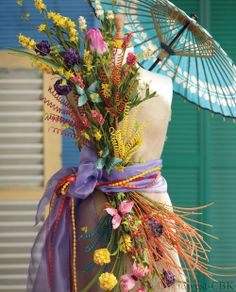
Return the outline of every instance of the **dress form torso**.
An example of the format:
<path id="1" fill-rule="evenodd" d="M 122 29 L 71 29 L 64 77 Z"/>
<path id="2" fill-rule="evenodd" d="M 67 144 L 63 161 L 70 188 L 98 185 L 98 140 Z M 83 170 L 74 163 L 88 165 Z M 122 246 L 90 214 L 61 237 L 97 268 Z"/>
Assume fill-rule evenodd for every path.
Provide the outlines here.
<path id="1" fill-rule="evenodd" d="M 141 104 L 141 109 L 140 113 L 137 118 L 138 124 L 145 120 L 147 124 L 143 138 L 143 142 L 141 148 L 138 152 L 134 157 L 135 161 L 140 158 L 146 161 L 161 158 L 161 156 L 166 139 L 166 135 L 168 127 L 169 122 L 171 119 L 171 108 L 173 93 L 173 87 L 172 80 L 168 77 L 141 68 L 138 64 L 140 76 L 139 81 L 141 86 L 139 87 L 141 88 L 146 84 L 148 85 L 151 93 L 156 91 L 156 95 L 152 98 L 146 101 Z M 134 48 L 132 47 L 127 48 L 123 59 L 123 63 L 125 63 L 128 53 L 134 53 Z M 122 53 L 122 49 L 118 49 L 116 53 L 116 59 Z M 145 94 L 145 91 L 141 89 L 140 94 L 141 96 Z"/>
<path id="2" fill-rule="evenodd" d="M 155 96 L 141 104 L 141 110 L 137 118 L 138 122 L 147 121 L 147 125 L 144 132 L 143 141 L 141 147 L 134 157 L 134 161 L 137 161 L 141 159 L 147 161 L 161 158 L 161 156 L 166 137 L 169 122 L 171 118 L 171 109 L 173 86 L 170 78 L 139 68 L 140 74 L 140 83 L 149 83 L 150 92 L 156 92 Z M 98 222 L 98 218 L 103 214 L 106 201 L 104 194 L 100 190 L 95 190 L 92 196 L 91 196 L 81 203 L 80 208 L 79 228 L 86 225 L 92 231 Z M 97 269 L 95 269 L 89 273 L 83 273 L 82 271 L 84 267 L 92 261 L 92 254 L 88 254 L 84 257 L 83 248 L 85 243 L 80 242 L 81 252 L 78 256 L 81 260 L 79 264 L 79 272 L 81 280 L 79 283 L 79 289 L 82 289 L 85 285 L 97 271 Z M 162 193 L 144 193 L 148 198 L 171 207 L 172 205 L 170 198 L 167 192 Z M 159 291 L 171 292 L 174 291 L 186 291 L 185 288 L 176 290 L 175 284 L 173 287 L 164 289 L 162 284 L 160 281 L 154 280 L 153 287 Z M 173 251 L 173 258 L 180 267 L 178 255 L 174 249 Z M 127 257 L 126 268 L 129 272 L 132 264 Z M 126 57 L 129 52 L 133 52 L 133 47 L 126 49 L 126 54 L 124 57 L 124 62 L 126 61 Z M 98 292 L 103 291 L 97 287 L 93 287 L 90 292 Z M 140 94 L 144 94 L 143 90 Z M 117 53 L 119 55 L 119 48 Z"/>

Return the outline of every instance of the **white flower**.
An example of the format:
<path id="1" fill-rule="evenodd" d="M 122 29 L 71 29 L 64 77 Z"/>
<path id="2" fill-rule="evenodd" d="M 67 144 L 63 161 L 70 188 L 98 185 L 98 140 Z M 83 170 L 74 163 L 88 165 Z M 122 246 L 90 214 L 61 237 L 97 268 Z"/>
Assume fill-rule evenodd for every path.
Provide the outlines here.
<path id="1" fill-rule="evenodd" d="M 96 10 L 96 15 L 98 18 L 103 16 L 104 14 L 104 10 L 101 8 L 97 9 Z"/>
<path id="2" fill-rule="evenodd" d="M 86 19 L 82 16 L 81 15 L 78 19 L 79 25 L 80 30 L 83 32 L 85 32 L 87 29 L 87 24 Z"/>
<path id="3" fill-rule="evenodd" d="M 156 47 L 153 43 L 149 42 L 148 44 L 148 48 L 147 46 L 146 50 L 144 50 L 143 55 L 144 60 L 146 60 L 150 58 L 157 50 L 158 49 L 157 46 Z"/>
<path id="4" fill-rule="evenodd" d="M 111 10 L 107 12 L 106 18 L 109 20 L 113 20 L 114 19 L 114 15 L 113 10 L 112 12 Z"/>

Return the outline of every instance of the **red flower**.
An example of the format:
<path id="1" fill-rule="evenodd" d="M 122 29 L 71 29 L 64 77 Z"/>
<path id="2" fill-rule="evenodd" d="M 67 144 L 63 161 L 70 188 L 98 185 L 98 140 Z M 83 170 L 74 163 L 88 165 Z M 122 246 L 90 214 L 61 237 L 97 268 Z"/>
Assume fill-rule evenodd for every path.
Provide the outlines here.
<path id="1" fill-rule="evenodd" d="M 136 55 L 131 52 L 129 52 L 127 57 L 126 62 L 129 66 L 134 66 L 136 64 L 137 60 Z"/>
<path id="2" fill-rule="evenodd" d="M 93 118 L 97 121 L 99 125 L 103 125 L 105 121 L 105 120 L 102 115 L 98 112 L 94 110 L 91 110 L 91 114 Z"/>
<path id="3" fill-rule="evenodd" d="M 85 114 L 83 114 L 82 117 L 82 122 L 85 128 L 89 128 L 91 125 L 91 123 Z"/>
<path id="4" fill-rule="evenodd" d="M 82 89 L 86 88 L 85 87 L 85 83 L 84 85 L 82 78 L 78 76 L 74 76 L 70 78 L 72 79 L 71 80 L 76 84 L 79 84 Z"/>
<path id="5" fill-rule="evenodd" d="M 126 49 L 131 40 L 132 36 L 132 32 L 131 34 L 130 32 L 128 33 L 127 34 L 123 40 L 122 48 L 125 49 Z"/>

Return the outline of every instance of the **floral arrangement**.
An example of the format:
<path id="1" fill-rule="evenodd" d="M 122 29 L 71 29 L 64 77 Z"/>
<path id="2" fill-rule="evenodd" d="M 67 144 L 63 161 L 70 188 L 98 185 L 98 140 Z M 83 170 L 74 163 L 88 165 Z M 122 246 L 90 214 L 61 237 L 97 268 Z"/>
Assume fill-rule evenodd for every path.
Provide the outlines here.
<path id="1" fill-rule="evenodd" d="M 54 113 L 46 114 L 44 118 L 63 124 L 62 131 L 57 128 L 54 132 L 61 132 L 65 135 L 75 138 L 80 148 L 89 141 L 95 147 L 99 157 L 97 164 L 98 169 L 105 167 L 109 173 L 115 167 L 121 169 L 132 162 L 132 157 L 140 146 L 143 127 L 133 123 L 134 129 L 130 131 L 125 144 L 121 146 L 123 133 L 120 132 L 118 125 L 121 121 L 125 120 L 123 128 L 127 126 L 127 116 L 132 108 L 136 107 L 145 100 L 151 98 L 155 93 L 150 94 L 147 89 L 145 98 L 140 98 L 138 90 L 138 69 L 135 65 L 138 58 L 131 52 L 124 61 L 125 52 L 131 37 L 130 33 L 123 42 L 113 40 L 114 24 L 114 15 L 112 11 L 105 15 L 98 1 L 97 6 L 97 13 L 101 20 L 101 27 L 87 29 L 87 24 L 85 18 L 80 16 L 77 24 L 67 17 L 63 16 L 58 13 L 47 11 L 46 5 L 40 0 L 34 3 L 36 7 L 42 14 L 45 22 L 38 26 L 39 31 L 45 34 L 47 38 L 37 43 L 32 39 L 21 34 L 19 36 L 19 42 L 28 51 L 20 51 L 12 48 L 12 51 L 28 56 L 36 66 L 47 73 L 58 75 L 59 79 L 55 82 L 54 87 L 49 89 L 58 102 L 67 107 L 67 110 L 60 109 L 50 103 L 46 97 L 42 97 L 43 101 L 59 114 L 64 114 L 65 118 Z M 115 55 L 118 48 L 123 51 L 115 63 Z M 123 147 L 122 153 L 117 149 Z"/>
<path id="2" fill-rule="evenodd" d="M 139 95 L 139 71 L 136 63 L 140 57 L 130 52 L 124 60 L 127 47 L 133 35 L 129 34 L 122 41 L 114 39 L 114 33 L 115 25 L 113 12 L 104 13 L 100 2 L 96 0 L 96 14 L 100 21 L 100 28 L 88 28 L 85 18 L 81 16 L 76 24 L 70 19 L 55 12 L 48 11 L 46 5 L 40 0 L 35 0 L 35 5 L 42 15 L 44 21 L 37 29 L 47 37 L 38 42 L 26 36 L 19 34 L 19 42 L 26 50 L 11 49 L 12 52 L 26 56 L 44 72 L 58 76 L 53 88 L 49 87 L 49 92 L 55 99 L 55 103 L 51 102 L 47 97 L 41 96 L 42 101 L 54 111 L 45 115 L 45 119 L 61 124 L 61 128 L 55 126 L 54 131 L 74 138 L 80 150 L 87 145 L 91 145 L 97 156 L 95 163 L 96 169 L 105 171 L 109 175 L 115 172 L 125 173 L 126 169 L 134 164 L 133 156 L 139 149 L 142 143 L 142 136 L 145 125 L 136 123 L 136 118 L 141 108 L 137 106 L 156 95 L 146 87 L 144 97 Z M 82 291 L 88 291 L 97 281 L 102 289 L 106 291 L 117 291 L 121 288 L 124 292 L 136 288 L 136 292 L 147 291 L 153 291 L 151 284 L 152 280 L 158 278 L 164 287 L 170 287 L 182 279 L 176 279 L 176 271 L 181 273 L 180 268 L 171 257 L 170 247 L 176 250 L 189 270 L 187 275 L 190 280 L 190 272 L 196 281 L 195 269 L 210 277 L 215 274 L 208 270 L 207 259 L 206 243 L 196 228 L 189 225 L 183 219 L 193 214 L 195 209 L 188 209 L 174 208 L 174 212 L 168 207 L 150 200 L 137 190 L 137 183 L 144 180 L 149 182 L 142 189 L 152 187 L 160 178 L 161 165 L 144 170 L 125 178 L 109 181 L 96 182 L 96 186 L 105 186 L 122 189 L 118 191 L 106 191 L 107 202 L 102 216 L 95 231 L 89 232 L 86 227 L 82 228 L 80 238 L 94 241 L 88 244 L 87 250 L 93 252 L 94 265 L 100 268 L 95 276 Z M 63 213 L 67 211 L 66 198 L 67 190 L 71 182 L 75 181 L 75 173 L 59 180 L 50 200 L 50 214 L 56 214 L 56 223 L 52 228 L 52 236 L 50 248 L 54 246 L 56 232 Z M 77 237 L 75 224 L 75 199 L 71 197 L 71 221 L 73 241 L 73 291 L 78 291 L 76 275 L 76 247 Z M 52 278 L 54 251 L 49 250 L 50 274 Z M 99 234 L 104 234 L 102 249 L 97 247 Z M 128 258 L 132 269 L 127 274 L 124 258 Z M 58 199 L 60 204 L 57 212 L 55 205 Z M 121 53 L 116 58 L 118 48 Z M 161 263 L 162 269 L 158 267 L 157 263 Z M 58 106 L 58 101 L 62 106 Z"/>

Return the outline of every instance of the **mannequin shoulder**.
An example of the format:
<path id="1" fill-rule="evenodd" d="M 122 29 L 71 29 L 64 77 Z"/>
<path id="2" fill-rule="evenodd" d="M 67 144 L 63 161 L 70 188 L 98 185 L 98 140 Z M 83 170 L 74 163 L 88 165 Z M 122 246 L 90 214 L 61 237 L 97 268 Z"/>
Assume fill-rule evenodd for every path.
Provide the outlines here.
<path id="1" fill-rule="evenodd" d="M 161 85 L 167 88 L 169 89 L 167 90 L 173 91 L 173 83 L 171 78 L 167 76 L 157 73 L 140 68 L 140 70 L 139 70 L 141 78 L 143 79 L 147 82 L 152 83 L 152 87 L 158 87 Z"/>
<path id="2" fill-rule="evenodd" d="M 140 73 L 141 80 L 149 84 L 151 91 L 153 91 L 157 92 L 157 94 L 162 96 L 168 103 L 171 106 L 173 94 L 173 83 L 171 78 L 166 76 L 143 69 L 142 70 L 141 68 Z"/>

